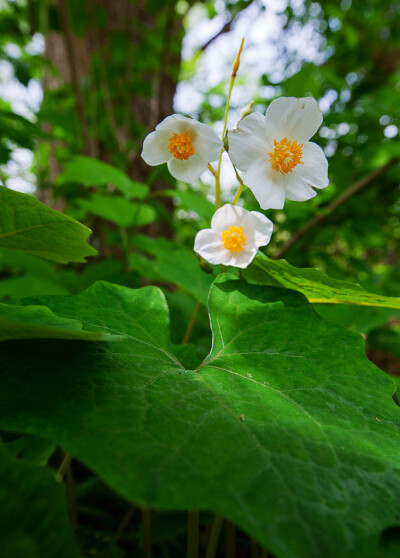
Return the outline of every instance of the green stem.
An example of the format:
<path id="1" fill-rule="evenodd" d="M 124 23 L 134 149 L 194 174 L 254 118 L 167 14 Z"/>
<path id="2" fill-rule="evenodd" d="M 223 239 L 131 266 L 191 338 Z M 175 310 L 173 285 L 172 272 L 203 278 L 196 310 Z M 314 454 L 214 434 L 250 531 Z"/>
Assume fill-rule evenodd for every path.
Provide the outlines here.
<path id="1" fill-rule="evenodd" d="M 144 558 L 152 558 L 152 548 L 151 525 L 151 510 L 147 508 L 142 508 L 143 522 L 143 536 Z"/>
<path id="2" fill-rule="evenodd" d="M 232 74 L 228 93 L 226 106 L 224 118 L 224 123 L 222 135 L 222 141 L 224 143 L 227 126 L 227 122 L 230 105 L 230 101 L 233 87 L 237 72 L 240 62 L 240 55 L 243 47 L 244 39 L 242 39 L 241 45 L 238 52 L 233 65 L 233 70 Z M 220 176 L 222 157 L 224 151 L 224 147 L 223 147 L 219 156 L 218 165 L 215 177 L 215 205 L 217 210 L 221 205 L 221 197 Z"/>
<path id="3" fill-rule="evenodd" d="M 72 459 L 72 455 L 68 452 L 66 452 L 62 462 L 56 474 L 56 480 L 60 482 L 61 482 L 69 467 Z"/>
<path id="4" fill-rule="evenodd" d="M 206 558 L 215 558 L 216 551 L 218 543 L 223 520 L 221 516 L 217 515 L 214 520 L 211 531 L 207 549 Z"/>
<path id="5" fill-rule="evenodd" d="M 226 524 L 226 558 L 235 558 L 236 536 L 236 526 L 232 523 L 227 521 Z"/>
<path id="6" fill-rule="evenodd" d="M 233 202 L 232 200 L 232 205 L 235 205 L 239 199 L 243 191 L 245 186 L 244 185 L 240 185 L 236 193 Z"/>
<path id="7" fill-rule="evenodd" d="M 198 510 L 194 511 L 188 511 L 188 528 L 187 547 L 187 551 L 186 558 L 198 558 L 199 534 L 199 514 Z"/>
<path id="8" fill-rule="evenodd" d="M 201 304 L 200 302 L 197 302 L 191 317 L 188 324 L 186 331 L 184 335 L 181 344 L 185 344 L 188 342 L 192 332 Z"/>
<path id="9" fill-rule="evenodd" d="M 235 205 L 243 192 L 245 185 L 242 179 L 237 171 L 237 169 L 235 165 L 233 165 L 234 170 L 237 178 L 240 184 L 240 185 L 235 195 L 232 205 Z"/>

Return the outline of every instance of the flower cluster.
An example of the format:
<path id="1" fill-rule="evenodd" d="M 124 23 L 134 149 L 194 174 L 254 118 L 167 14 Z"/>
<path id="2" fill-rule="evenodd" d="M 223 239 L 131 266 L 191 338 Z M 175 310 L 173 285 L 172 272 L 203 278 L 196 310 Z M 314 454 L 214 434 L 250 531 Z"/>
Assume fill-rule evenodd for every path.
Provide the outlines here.
<path id="1" fill-rule="evenodd" d="M 282 209 L 286 200 L 305 201 L 317 195 L 313 188 L 321 189 L 328 186 L 328 163 L 321 148 L 309 140 L 322 124 L 322 114 L 314 98 L 287 98 L 283 97 L 272 101 L 264 115 L 258 112 L 252 113 L 240 120 L 236 129 L 228 132 L 228 153 L 233 164 L 243 173 L 242 186 L 247 186 L 253 193 L 262 209 Z M 223 144 L 212 128 L 193 119 L 179 115 L 173 115 L 164 119 L 144 140 L 142 158 L 150 165 L 167 164 L 171 175 L 184 182 L 193 182 L 209 167 L 211 162 L 220 158 L 223 150 Z M 235 201 L 219 208 L 213 216 L 210 229 L 201 230 L 196 236 L 194 250 L 202 257 L 211 263 L 246 268 L 253 259 L 259 247 L 267 245 L 271 238 L 273 223 L 261 213 L 248 211 L 235 205 Z M 219 171 L 213 171 L 219 180 Z"/>

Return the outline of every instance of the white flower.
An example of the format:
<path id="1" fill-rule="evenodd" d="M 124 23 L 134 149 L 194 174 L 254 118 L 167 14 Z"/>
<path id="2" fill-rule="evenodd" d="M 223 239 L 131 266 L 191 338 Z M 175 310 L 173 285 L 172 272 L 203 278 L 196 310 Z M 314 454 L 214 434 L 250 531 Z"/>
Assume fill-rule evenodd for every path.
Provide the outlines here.
<path id="1" fill-rule="evenodd" d="M 324 188 L 328 185 L 328 162 L 321 148 L 314 143 L 308 141 L 315 133 L 322 122 L 322 114 L 316 101 L 312 97 L 302 98 L 281 97 L 271 102 L 264 116 L 258 112 L 249 115 L 239 122 L 235 131 L 229 133 L 229 154 L 233 163 L 244 172 L 243 181 L 251 189 L 262 209 L 272 208 L 283 209 L 285 198 L 297 201 L 305 201 L 317 195 L 311 187 Z"/>
<path id="2" fill-rule="evenodd" d="M 147 164 L 152 166 L 167 163 L 169 171 L 175 178 L 184 182 L 193 182 L 204 172 L 209 162 L 217 160 L 223 146 L 222 142 L 211 127 L 195 120 L 178 114 L 174 114 L 165 118 L 161 123 L 157 125 L 155 131 L 150 133 L 145 139 L 141 156 Z"/>
<path id="3" fill-rule="evenodd" d="M 269 219 L 259 212 L 250 212 L 240 207 L 226 204 L 215 212 L 211 222 L 211 229 L 202 229 L 195 238 L 194 250 L 202 257 L 213 264 L 220 264 L 242 268 L 246 268 L 251 262 L 255 256 L 259 247 L 268 244 L 272 235 L 273 225 Z"/>

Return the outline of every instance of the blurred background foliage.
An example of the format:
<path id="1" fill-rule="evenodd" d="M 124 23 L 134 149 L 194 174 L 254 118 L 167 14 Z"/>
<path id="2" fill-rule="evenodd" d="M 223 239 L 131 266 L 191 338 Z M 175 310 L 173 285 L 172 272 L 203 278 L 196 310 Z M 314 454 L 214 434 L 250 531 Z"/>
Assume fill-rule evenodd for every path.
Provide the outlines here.
<path id="1" fill-rule="evenodd" d="M 253 110 L 265 111 L 270 101 L 277 96 L 315 96 L 324 114 L 324 123 L 313 139 L 322 146 L 329 160 L 330 186 L 306 203 L 287 202 L 284 210 L 264 212 L 276 223 L 272 242 L 265 251 L 271 258 L 283 256 L 298 267 L 317 267 L 335 278 L 357 282 L 373 292 L 399 297 L 400 182 L 398 158 L 400 154 L 400 4 L 394 0 L 327 0 L 320 2 L 309 0 L 226 0 L 198 2 L 183 0 L 0 0 L 0 180 L 8 187 L 34 193 L 41 201 L 78 219 L 93 230 L 91 242 L 100 253 L 87 264 L 64 267 L 29 255 L 0 249 L 0 300 L 13 303 L 23 296 L 78 293 L 100 278 L 133 287 L 154 283 L 163 286 L 171 311 L 173 343 L 180 343 L 194 308 L 200 311 L 191 337 L 200 360 L 209 350 L 210 334 L 205 304 L 214 269 L 199 264 L 192 250 L 194 235 L 208 225 L 213 212 L 212 176 L 207 172 L 195 185 L 177 184 L 164 167 L 146 167 L 140 156 L 142 141 L 157 123 L 177 109 L 221 129 L 232 62 L 243 34 L 246 43 L 233 96 L 229 127 L 234 127 L 244 106 L 253 101 Z M 399 314 L 392 310 L 320 305 L 315 309 L 326 317 L 365 334 L 369 357 L 387 372 L 400 374 Z M 83 538 L 97 543 L 90 528 L 104 523 L 114 529 L 113 507 L 106 499 L 115 497 L 83 475 L 78 512 L 89 518 Z M 177 555 L 177 539 L 166 538 L 164 521 L 155 530 L 168 555 Z M 230 202 L 237 186 L 226 163 L 223 199 Z M 242 197 L 247 209 L 260 210 L 249 190 Z M 102 518 L 92 502 L 96 497 L 106 502 Z M 177 536 L 183 531 L 180 514 L 172 524 Z M 119 556 L 112 544 L 101 556 Z M 116 510 L 118 518 L 125 510 Z"/>

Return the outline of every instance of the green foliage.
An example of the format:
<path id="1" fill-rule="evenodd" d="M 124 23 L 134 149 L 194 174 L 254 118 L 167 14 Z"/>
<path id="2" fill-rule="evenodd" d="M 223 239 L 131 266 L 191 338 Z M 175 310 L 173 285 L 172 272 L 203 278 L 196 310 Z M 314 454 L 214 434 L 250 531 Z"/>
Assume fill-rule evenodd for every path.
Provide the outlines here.
<path id="1" fill-rule="evenodd" d="M 145 197 L 149 189 L 146 185 L 136 181 L 132 181 L 125 173 L 114 167 L 101 161 L 92 158 L 81 156 L 75 156 L 65 165 L 64 172 L 58 176 L 58 183 L 62 184 L 64 183 L 75 182 L 88 187 L 102 186 L 110 184 L 114 186 L 128 199 L 139 198 Z"/>
<path id="2" fill-rule="evenodd" d="M 20 149 L 34 152 L 33 169 L 25 169 L 30 183 L 34 172 L 39 199 L 62 211 L 51 209 L 34 198 L 0 186 L 0 424 L 3 429 L 0 456 L 1 553 L 10 558 L 146 556 L 141 506 L 151 506 L 153 556 L 185 557 L 187 510 L 201 509 L 200 556 L 206 556 L 213 511 L 237 525 L 237 556 L 255 556 L 255 539 L 275 558 L 386 558 L 399 555 L 399 399 L 395 384 L 400 385 L 399 318 L 400 255 L 399 136 L 399 7 L 393 0 L 260 3 L 245 0 L 193 2 L 132 1 L 47 3 L 7 1 L 0 3 L 0 55 L 4 69 L 21 88 L 44 84 L 44 99 L 38 112 L 22 104 L 19 93 L 10 101 L 0 100 L 0 181 L 11 188 Z M 144 136 L 171 112 L 179 76 L 198 91 L 188 99 L 189 115 L 222 128 L 232 60 L 219 60 L 220 77 L 209 86 L 209 51 L 226 53 L 237 24 L 250 27 L 231 102 L 230 127 L 252 97 L 254 110 L 264 111 L 274 96 L 315 96 L 323 109 L 324 123 L 313 139 L 329 156 L 330 186 L 306 203 L 286 202 L 283 210 L 265 212 L 274 223 L 274 234 L 266 252 L 272 257 L 301 229 L 318 215 L 326 216 L 287 251 L 288 262 L 260 255 L 237 278 L 227 274 L 213 282 L 218 269 L 198 259 L 192 250 L 195 233 L 208 226 L 214 212 L 208 180 L 189 186 L 174 181 L 164 166 L 147 168 L 140 156 Z M 181 58 L 182 39 L 189 26 L 208 24 L 210 32 L 191 35 L 212 37 L 205 51 L 200 43 L 189 61 Z M 54 477 L 66 449 L 75 457 L 63 484 L 69 501 Z M 278 26 L 261 49 L 258 30 L 265 12 Z M 224 522 L 215 557 L 229 556 Z M 336 201 L 362 178 L 367 184 L 341 204 Z M 261 211 L 247 187 L 241 199 L 247 209 Z M 222 203 L 233 200 L 222 180 Z M 45 59 L 37 45 L 42 35 L 47 42 Z M 380 172 L 381 167 L 392 160 L 390 169 Z M 368 361 L 364 353 L 393 379 Z"/>
<path id="3" fill-rule="evenodd" d="M 344 303 L 365 306 L 373 306 L 400 309 L 400 298 L 382 296 L 367 292 L 363 288 L 356 284 L 333 279 L 317 269 L 297 269 L 284 260 L 274 261 L 260 255 L 254 259 L 254 265 L 245 274 L 248 279 L 262 285 L 273 285 L 280 286 L 300 292 L 305 295 L 311 303 L 324 303 L 337 304 Z"/>
<path id="4" fill-rule="evenodd" d="M 95 216 L 100 217 L 121 227 L 136 226 L 142 226 L 153 222 L 156 218 L 156 212 L 151 206 L 143 203 L 133 203 L 122 197 L 109 197 L 98 194 L 94 194 L 87 199 L 79 199 L 77 202 L 81 209 L 85 210 L 85 214 L 89 213 Z"/>
<path id="5" fill-rule="evenodd" d="M 46 307 L 31 305 L 33 306 L 18 307 L 0 303 L 0 341 L 10 339 L 21 339 L 56 338 L 73 339 L 95 341 L 108 339 L 112 340 L 114 336 L 100 331 L 83 331 L 82 324 L 79 320 L 73 320 L 61 318 L 57 316 Z"/>
<path id="6" fill-rule="evenodd" d="M 17 461 L 9 456 L 2 446 L 0 452 L 0 505 L 4 512 L 0 526 L 0 536 L 4 555 L 11 558 L 40 558 L 45 556 L 49 558 L 81 558 L 68 518 L 66 500 L 62 487 L 58 485 L 53 474 L 49 471 L 42 470 L 33 465 Z"/>
<path id="7" fill-rule="evenodd" d="M 318 318 L 304 298 L 287 290 L 246 285 L 241 281 L 222 278 L 215 283 L 210 296 L 210 313 L 214 336 L 212 352 L 196 370 L 185 370 L 170 351 L 167 306 L 160 290 L 150 287 L 134 291 L 100 282 L 81 295 L 68 298 L 53 297 L 39 301 L 60 316 L 70 319 L 81 318 L 84 324 L 124 336 L 124 341 L 111 345 L 56 341 L 25 341 L 24 351 L 15 351 L 15 341 L 1 344 L 3 387 L 0 402 L 0 422 L 4 429 L 39 435 L 62 444 L 128 499 L 159 508 L 208 509 L 225 515 L 281 556 L 330 556 L 338 544 L 341 556 L 373 556 L 379 530 L 394 523 L 400 489 L 398 477 L 399 410 L 392 400 L 394 383 L 365 359 L 361 337 Z M 45 345 L 48 358 L 38 365 Z"/>
<path id="8" fill-rule="evenodd" d="M 182 247 L 163 238 L 154 239 L 142 236 L 136 236 L 133 241 L 135 246 L 144 252 L 150 255 L 150 259 L 137 252 L 133 252 L 130 256 L 129 261 L 132 267 L 151 280 L 167 283 L 172 283 L 191 293 L 200 303 L 207 305 L 207 299 L 213 276 L 203 271 L 199 266 L 198 260 L 194 252 Z"/>
<path id="9" fill-rule="evenodd" d="M 90 232 L 90 230 L 69 217 L 49 208 L 30 195 L 19 193 L 0 186 L 0 247 L 27 252 L 33 254 L 62 263 L 67 263 L 68 261 L 83 262 L 87 256 L 93 255 L 97 252 L 85 242 Z"/>

